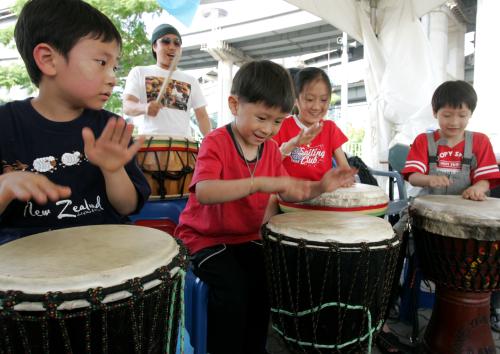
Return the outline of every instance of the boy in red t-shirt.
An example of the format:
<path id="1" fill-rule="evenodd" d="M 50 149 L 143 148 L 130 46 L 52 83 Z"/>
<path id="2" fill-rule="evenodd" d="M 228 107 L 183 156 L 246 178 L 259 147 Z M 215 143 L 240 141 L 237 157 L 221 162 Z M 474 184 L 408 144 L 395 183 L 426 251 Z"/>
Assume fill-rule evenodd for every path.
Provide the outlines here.
<path id="1" fill-rule="evenodd" d="M 477 95 L 472 86 L 466 82 L 458 80 L 445 82 L 438 87 L 434 93 L 432 100 L 433 112 L 438 121 L 440 129 L 433 132 L 418 135 L 411 147 L 402 174 L 412 185 L 426 188 L 423 193 L 462 195 L 464 199 L 479 200 L 484 200 L 488 191 L 500 183 L 500 173 L 490 141 L 485 134 L 465 130 L 477 103 Z"/>
<path id="2" fill-rule="evenodd" d="M 323 70 L 314 67 L 310 67 L 298 71 L 294 76 L 296 98 L 295 102 L 299 114 L 290 116 L 285 119 L 279 132 L 274 138 L 280 147 L 284 160 L 284 165 L 287 171 L 291 176 L 319 181 L 326 172 L 332 168 L 332 156 L 338 167 L 348 167 L 349 165 L 341 147 L 348 139 L 333 121 L 325 119 L 330 103 L 332 88 L 329 78 Z M 347 184 L 352 184 L 354 180 Z"/>
<path id="3" fill-rule="evenodd" d="M 279 65 L 269 61 L 254 61 L 242 66 L 234 78 L 228 103 L 235 120 L 229 125 L 216 129 L 205 138 L 199 151 L 188 202 L 175 233 L 186 245 L 191 253 L 194 273 L 209 285 L 208 316 L 208 351 L 215 354 L 226 353 L 236 354 L 241 353 L 264 354 L 269 317 L 269 308 L 262 246 L 254 241 L 260 240 L 260 226 L 277 210 L 276 197 L 270 197 L 271 192 L 288 201 L 301 201 L 335 189 L 352 178 L 356 171 L 347 167 L 329 171 L 320 181 L 307 181 L 288 177 L 282 165 L 281 153 L 276 143 L 271 139 L 278 131 L 284 118 L 293 106 L 293 90 L 288 72 Z"/>
<path id="4" fill-rule="evenodd" d="M 462 195 L 463 198 L 480 201 L 486 199 L 486 192 L 500 184 L 500 174 L 495 155 L 488 137 L 484 134 L 465 130 L 477 103 L 477 95 L 473 87 L 467 81 L 446 81 L 437 88 L 433 95 L 432 104 L 434 116 L 438 119 L 440 129 L 433 132 L 418 135 L 411 147 L 402 174 L 414 186 L 425 187 L 422 193 Z M 493 329 L 498 330 L 500 321 L 500 310 L 493 308 L 491 321 Z M 492 304 L 499 302 L 494 292 Z"/>

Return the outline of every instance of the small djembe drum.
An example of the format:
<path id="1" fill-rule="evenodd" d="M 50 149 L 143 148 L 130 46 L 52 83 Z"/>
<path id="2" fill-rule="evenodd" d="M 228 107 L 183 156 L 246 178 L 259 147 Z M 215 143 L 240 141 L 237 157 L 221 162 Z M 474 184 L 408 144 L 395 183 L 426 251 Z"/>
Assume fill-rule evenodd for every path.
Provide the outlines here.
<path id="1" fill-rule="evenodd" d="M 384 216 L 388 207 L 389 199 L 385 192 L 380 187 L 366 184 L 356 183 L 354 186 L 346 188 L 339 188 L 332 192 L 324 193 L 313 199 L 304 202 L 296 203 L 291 203 L 279 200 L 280 208 L 283 212 L 304 211 L 310 210 L 336 212 L 352 212 L 360 214 L 378 216 Z"/>
<path id="2" fill-rule="evenodd" d="M 425 277 L 436 283 L 436 298 L 432 314 L 424 336 L 424 344 L 428 351 L 441 354 L 472 353 L 496 353 L 490 327 L 490 292 L 500 289 L 500 200 L 489 198 L 484 201 L 475 201 L 465 200 L 461 196 L 445 195 L 428 195 L 414 199 L 410 206 L 411 230 L 414 236 L 419 263 Z"/>
<path id="3" fill-rule="evenodd" d="M 148 136 L 137 154 L 137 160 L 139 165 L 144 173 L 151 188 L 151 199 L 158 199 L 175 198 L 182 197 L 188 193 L 189 185 L 191 181 L 199 148 L 198 142 L 185 138 L 179 138 L 167 136 Z"/>
<path id="4" fill-rule="evenodd" d="M 122 225 L 107 225 L 103 226 L 86 226 L 47 232 L 26 237 L 0 246 L 0 353 L 175 353 L 180 317 L 184 275 L 188 260 L 185 248 L 166 233 L 145 227 Z"/>
<path id="5" fill-rule="evenodd" d="M 313 211 L 280 214 L 272 217 L 262 228 L 264 249 L 268 278 L 273 328 L 283 339 L 290 350 L 309 353 L 362 353 L 371 347 L 374 338 L 383 324 L 399 252 L 400 240 L 395 236 L 390 224 L 381 218 L 347 213 L 326 213 Z"/>

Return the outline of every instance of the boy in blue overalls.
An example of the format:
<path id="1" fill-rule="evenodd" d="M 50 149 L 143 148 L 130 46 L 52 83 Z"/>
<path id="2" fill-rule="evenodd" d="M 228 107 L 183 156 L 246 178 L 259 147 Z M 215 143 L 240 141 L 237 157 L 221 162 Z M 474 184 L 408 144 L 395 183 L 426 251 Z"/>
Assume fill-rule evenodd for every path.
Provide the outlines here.
<path id="1" fill-rule="evenodd" d="M 477 94 L 471 85 L 463 81 L 447 81 L 439 86 L 434 93 L 432 100 L 433 115 L 438 119 L 440 129 L 429 133 L 419 134 L 412 145 L 402 174 L 413 186 L 425 187 L 420 194 L 438 194 L 461 195 L 466 199 L 476 200 L 480 201 L 485 199 L 488 192 L 499 184 L 500 174 L 491 143 L 485 134 L 465 130 L 477 103 Z M 500 304 L 500 298 L 494 294 L 492 300 L 492 316 L 491 321 L 493 330 L 500 331 L 500 311 L 495 310 Z"/>

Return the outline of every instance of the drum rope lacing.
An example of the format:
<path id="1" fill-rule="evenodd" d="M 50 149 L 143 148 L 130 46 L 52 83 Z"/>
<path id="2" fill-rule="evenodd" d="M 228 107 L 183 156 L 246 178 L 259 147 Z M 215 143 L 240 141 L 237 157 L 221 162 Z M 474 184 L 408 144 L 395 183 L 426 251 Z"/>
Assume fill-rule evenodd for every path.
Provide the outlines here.
<path id="1" fill-rule="evenodd" d="M 388 290 L 391 286 L 399 251 L 399 245 L 393 245 L 394 239 L 378 242 L 386 246 L 388 250 L 385 254 L 383 261 L 389 271 L 388 277 L 383 281 L 382 277 L 378 276 L 373 287 L 369 289 L 368 275 L 370 247 L 365 243 L 360 245 L 361 250 L 360 261 L 357 265 L 352 278 L 356 279 L 359 273 L 365 273 L 363 298 L 367 300 L 365 304 L 357 305 L 351 305 L 341 301 L 340 292 L 338 292 L 337 301 L 323 303 L 323 298 L 325 291 L 327 277 L 332 255 L 337 259 L 337 288 L 340 289 L 340 244 L 333 242 L 328 243 L 328 252 L 318 305 L 313 305 L 311 277 L 306 277 L 308 289 L 310 308 L 299 311 L 299 301 L 300 289 L 298 285 L 294 297 L 291 292 L 290 274 L 285 257 L 285 247 L 283 247 L 283 241 L 297 244 L 296 267 L 300 269 L 300 259 L 305 258 L 306 274 L 311 274 L 307 253 L 307 242 L 303 239 L 297 240 L 269 231 L 263 226 L 263 244 L 270 243 L 278 245 L 274 251 L 267 244 L 266 248 L 266 262 L 268 266 L 268 280 L 271 287 L 270 294 L 275 294 L 277 307 L 272 307 L 270 311 L 278 317 L 273 319 L 273 329 L 287 341 L 299 345 L 304 352 L 306 348 L 315 348 L 319 353 L 323 349 L 333 349 L 337 351 L 352 345 L 361 346 L 362 342 L 367 341 L 367 349 L 370 353 L 374 334 L 380 330 L 384 321 L 384 314 L 389 298 L 389 291 L 384 291 L 379 303 L 381 311 L 374 319 L 369 307 L 374 304 L 376 292 L 381 287 Z M 337 307 L 344 314 L 339 314 L 337 323 L 338 333 L 337 344 L 319 344 L 316 335 L 318 328 L 321 311 L 330 307 Z M 366 325 L 367 333 L 344 343 L 340 343 L 340 337 L 347 310 L 363 311 L 365 315 L 360 326 L 360 330 Z M 313 342 L 301 337 L 299 327 L 304 328 L 305 322 L 299 323 L 306 316 L 310 316 L 312 320 L 312 328 Z M 295 338 L 290 336 L 286 333 L 285 316 L 291 317 L 296 333 L 291 333 Z M 281 305 L 284 300 L 283 290 L 289 294 L 289 300 L 290 311 L 283 309 Z M 354 289 L 354 282 L 351 283 L 347 299 L 351 299 Z M 300 285 L 301 272 L 297 271 L 295 282 Z M 288 289 L 283 289 L 280 285 L 280 279 L 284 279 Z M 272 235 L 276 242 L 270 242 L 267 238 L 268 234 Z M 313 240 L 308 243 L 315 243 Z M 274 263 L 275 259 L 279 263 Z"/>
<path id="2" fill-rule="evenodd" d="M 96 317 L 100 316 L 102 353 L 107 353 L 109 349 L 108 314 L 119 317 L 115 310 L 129 309 L 135 353 L 141 353 L 159 343 L 154 343 L 157 327 L 161 329 L 165 324 L 166 338 L 160 338 L 160 342 L 164 344 L 163 353 L 174 353 L 177 336 L 171 336 L 180 329 L 180 346 L 181 354 L 184 352 L 184 282 L 188 261 L 187 250 L 180 240 L 176 240 L 179 246 L 179 252 L 168 265 L 158 268 L 151 274 L 141 278 L 133 278 L 119 285 L 104 289 L 100 287 L 88 289 L 84 292 L 65 293 L 59 292 L 48 292 L 44 294 L 25 294 L 19 291 L 0 291 L 0 329 L 3 333 L 0 337 L 0 352 L 15 352 L 20 344 L 24 353 L 32 353 L 33 343 L 29 342 L 27 327 L 32 327 L 40 322 L 40 326 L 43 352 L 48 353 L 55 351 L 51 348 L 55 323 L 61 331 L 62 344 L 66 353 L 73 352 L 70 335 L 68 331 L 68 320 L 84 318 L 84 343 L 86 352 L 91 352 L 93 342 L 90 334 L 97 329 L 91 323 L 91 315 L 93 315 L 92 321 L 96 322 Z M 144 303 L 155 297 L 153 315 L 149 339 L 148 348 L 142 348 L 145 341 L 144 334 Z M 46 311 L 16 311 L 13 307 L 23 302 L 41 302 Z M 65 310 L 58 310 L 59 305 L 70 300 L 86 300 L 89 306 L 83 309 Z M 105 296 L 123 290 L 128 291 L 132 297 L 112 303 L 104 303 Z M 153 279 L 162 281 L 157 286 L 145 291 L 143 285 Z M 173 326 L 173 320 L 178 314 L 180 326 Z M 14 337 L 20 337 L 21 343 L 16 346 Z M 11 339 L 16 327 L 18 334 Z M 170 273 L 173 269 L 178 269 L 174 275 Z M 164 318 L 169 318 L 168 324 L 164 322 Z M 175 302 L 179 296 L 179 302 Z"/>
<path id="3" fill-rule="evenodd" d="M 500 240 L 493 241 L 470 238 L 469 239 L 449 237 L 427 231 L 422 225 L 422 216 L 410 212 L 411 231 L 417 236 L 414 236 L 416 254 L 425 278 L 445 287 L 466 292 L 482 292 L 500 289 L 500 275 L 497 269 L 500 262 Z"/>

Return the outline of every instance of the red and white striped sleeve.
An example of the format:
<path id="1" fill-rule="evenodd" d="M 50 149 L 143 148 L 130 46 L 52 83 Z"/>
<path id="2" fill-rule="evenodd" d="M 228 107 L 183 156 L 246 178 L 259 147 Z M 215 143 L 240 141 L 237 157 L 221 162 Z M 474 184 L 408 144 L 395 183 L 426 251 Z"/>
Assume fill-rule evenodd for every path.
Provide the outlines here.
<path id="1" fill-rule="evenodd" d="M 490 183 L 490 188 L 494 188 L 500 184 L 500 171 L 496 161 L 496 159 L 490 140 L 485 134 L 474 132 L 473 139 L 473 153 L 476 157 L 477 161 L 477 167 L 471 173 L 471 178 L 473 184 L 481 180 L 488 180 Z"/>
<path id="2" fill-rule="evenodd" d="M 401 173 L 406 181 L 412 173 L 417 172 L 423 174 L 428 174 L 429 169 L 428 164 L 428 149 L 427 138 L 426 134 L 419 134 L 416 138 L 410 148 L 405 165 Z"/>

